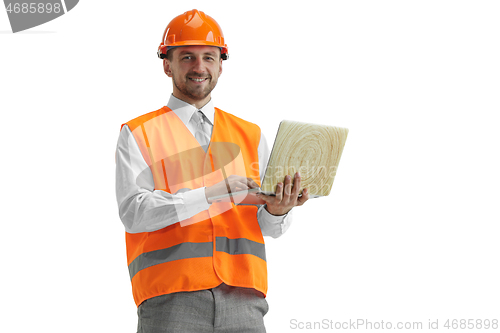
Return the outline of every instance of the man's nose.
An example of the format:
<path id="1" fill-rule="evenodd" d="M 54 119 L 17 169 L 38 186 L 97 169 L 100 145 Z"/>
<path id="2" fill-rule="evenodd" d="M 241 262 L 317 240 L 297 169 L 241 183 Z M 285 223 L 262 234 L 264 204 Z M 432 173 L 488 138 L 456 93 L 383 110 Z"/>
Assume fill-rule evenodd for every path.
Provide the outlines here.
<path id="1" fill-rule="evenodd" d="M 195 72 L 199 72 L 200 73 L 204 71 L 203 66 L 203 61 L 202 57 L 196 57 L 193 66 L 192 70 Z"/>

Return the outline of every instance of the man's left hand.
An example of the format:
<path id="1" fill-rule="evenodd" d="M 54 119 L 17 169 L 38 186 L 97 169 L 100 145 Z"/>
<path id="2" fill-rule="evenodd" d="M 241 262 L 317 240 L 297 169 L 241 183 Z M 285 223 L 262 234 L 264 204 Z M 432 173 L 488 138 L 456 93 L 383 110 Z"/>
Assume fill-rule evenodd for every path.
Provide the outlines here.
<path id="1" fill-rule="evenodd" d="M 285 178 L 284 183 L 277 183 L 276 196 L 270 196 L 262 194 L 257 194 L 258 197 L 266 202 L 266 208 L 269 213 L 277 216 L 286 214 L 294 207 L 303 205 L 309 198 L 309 193 L 307 188 L 304 189 L 300 198 L 299 196 L 300 192 L 300 174 L 296 172 L 293 183 L 293 190 L 292 185 L 291 176 L 287 175 Z"/>

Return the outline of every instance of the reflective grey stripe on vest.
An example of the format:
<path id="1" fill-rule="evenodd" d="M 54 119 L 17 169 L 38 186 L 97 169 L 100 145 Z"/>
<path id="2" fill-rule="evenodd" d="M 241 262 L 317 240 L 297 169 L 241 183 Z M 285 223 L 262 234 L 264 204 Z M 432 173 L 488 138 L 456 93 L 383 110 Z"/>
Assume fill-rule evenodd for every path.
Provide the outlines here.
<path id="1" fill-rule="evenodd" d="M 211 257 L 213 253 L 213 243 L 211 242 L 196 243 L 188 242 L 184 242 L 167 248 L 143 253 L 133 260 L 129 267 L 129 272 L 131 280 L 139 271 L 155 265 L 177 260 L 190 258 Z"/>
<path id="2" fill-rule="evenodd" d="M 189 242 L 185 242 L 168 248 L 147 252 L 143 253 L 133 260 L 128 267 L 131 280 L 139 271 L 152 266 L 176 260 L 192 258 L 211 257 L 213 253 L 213 242 L 207 242 L 197 243 Z M 245 238 L 231 239 L 224 237 L 216 237 L 216 250 L 233 255 L 242 254 L 251 254 L 256 256 L 265 261 L 265 245 Z"/>
<path id="3" fill-rule="evenodd" d="M 216 250 L 219 251 L 225 252 L 232 255 L 243 254 L 251 254 L 256 256 L 266 261 L 265 249 L 265 245 L 248 239 L 243 238 L 235 239 L 231 239 L 224 237 L 216 237 Z"/>

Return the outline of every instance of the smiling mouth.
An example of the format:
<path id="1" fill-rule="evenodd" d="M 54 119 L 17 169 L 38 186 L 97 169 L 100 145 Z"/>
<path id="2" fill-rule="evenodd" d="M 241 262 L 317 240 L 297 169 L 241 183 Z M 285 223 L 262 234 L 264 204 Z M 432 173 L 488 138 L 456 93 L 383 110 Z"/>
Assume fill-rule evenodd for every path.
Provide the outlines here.
<path id="1" fill-rule="evenodd" d="M 196 82 L 202 82 L 208 79 L 209 78 L 189 78 L 189 80 Z"/>

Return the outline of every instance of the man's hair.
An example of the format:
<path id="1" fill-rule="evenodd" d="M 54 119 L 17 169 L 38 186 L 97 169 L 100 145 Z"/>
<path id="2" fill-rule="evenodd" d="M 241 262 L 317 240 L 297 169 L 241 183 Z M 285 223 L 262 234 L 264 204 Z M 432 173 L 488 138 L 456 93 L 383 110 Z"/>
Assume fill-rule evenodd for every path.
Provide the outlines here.
<path id="1" fill-rule="evenodd" d="M 173 52 L 174 48 L 170 48 L 172 49 L 167 50 L 166 57 L 171 63 L 173 59 L 172 60 L 173 55 L 171 54 L 173 54 L 172 50 Z"/>

